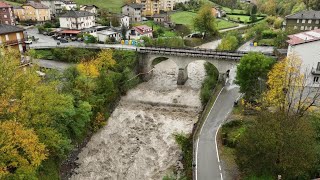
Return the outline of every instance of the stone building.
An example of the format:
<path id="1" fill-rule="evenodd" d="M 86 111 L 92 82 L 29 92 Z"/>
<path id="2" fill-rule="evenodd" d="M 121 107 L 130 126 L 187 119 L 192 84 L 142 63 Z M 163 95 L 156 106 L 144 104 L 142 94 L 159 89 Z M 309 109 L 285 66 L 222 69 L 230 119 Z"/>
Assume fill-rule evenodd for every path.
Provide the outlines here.
<path id="1" fill-rule="evenodd" d="M 320 11 L 306 10 L 307 11 L 302 11 L 285 17 L 285 21 L 283 23 L 283 28 L 287 30 L 305 31 L 317 29 L 320 27 Z"/>

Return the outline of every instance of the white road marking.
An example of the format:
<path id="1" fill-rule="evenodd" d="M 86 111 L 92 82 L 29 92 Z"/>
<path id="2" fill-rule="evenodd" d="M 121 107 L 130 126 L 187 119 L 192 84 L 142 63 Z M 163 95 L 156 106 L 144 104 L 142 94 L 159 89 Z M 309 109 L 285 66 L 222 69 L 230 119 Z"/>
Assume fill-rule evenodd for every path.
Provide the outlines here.
<path id="1" fill-rule="evenodd" d="M 197 180 L 197 173 L 198 175 L 197 169 L 198 165 L 197 161 L 198 157 L 198 150 L 200 138 L 200 136 L 202 132 L 202 130 L 204 126 L 206 123 L 207 119 L 213 108 L 214 107 L 217 100 L 221 93 L 224 88 L 224 86 L 220 91 L 217 97 L 216 98 L 214 103 L 207 116 L 204 123 L 201 128 L 200 131 L 199 136 L 197 142 L 196 149 L 195 154 L 196 152 L 195 165 L 196 165 L 195 168 L 195 172 L 196 172 L 195 176 L 195 180 Z M 219 162 L 220 162 L 219 160 L 219 156 L 217 153 L 218 161 Z M 221 176 L 221 180 L 222 179 L 222 175 L 220 172 Z"/>

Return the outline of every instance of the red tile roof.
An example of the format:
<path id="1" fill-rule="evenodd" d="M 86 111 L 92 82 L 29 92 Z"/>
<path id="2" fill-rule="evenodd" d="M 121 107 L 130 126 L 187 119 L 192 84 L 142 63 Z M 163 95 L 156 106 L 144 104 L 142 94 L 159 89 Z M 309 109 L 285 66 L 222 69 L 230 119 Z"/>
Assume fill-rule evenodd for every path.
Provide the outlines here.
<path id="1" fill-rule="evenodd" d="M 6 8 L 13 7 L 11 5 L 4 2 L 0 1 L 0 8 Z"/>
<path id="2" fill-rule="evenodd" d="M 291 39 L 287 40 L 287 42 L 291 45 L 296 45 L 305 43 L 312 42 L 320 40 L 320 29 L 315 29 L 317 30 L 313 30 L 299 33 L 287 36 Z"/>
<path id="3" fill-rule="evenodd" d="M 139 25 L 141 26 L 136 26 L 132 28 L 139 32 L 139 34 L 144 35 L 142 34 L 146 34 L 152 32 L 153 32 L 152 28 L 146 25 Z"/>
<path id="4" fill-rule="evenodd" d="M 68 34 L 78 34 L 82 31 L 76 30 L 63 30 L 59 33 Z"/>

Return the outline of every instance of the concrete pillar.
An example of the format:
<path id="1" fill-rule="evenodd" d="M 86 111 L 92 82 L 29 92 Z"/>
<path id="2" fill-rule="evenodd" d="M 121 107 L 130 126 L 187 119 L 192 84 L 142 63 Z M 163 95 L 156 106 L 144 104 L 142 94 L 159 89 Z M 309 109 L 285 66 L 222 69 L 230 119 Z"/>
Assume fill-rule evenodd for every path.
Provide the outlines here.
<path id="1" fill-rule="evenodd" d="M 184 85 L 188 78 L 188 74 L 187 67 L 183 68 L 179 68 L 178 77 L 177 84 L 180 85 Z"/>
<path id="2" fill-rule="evenodd" d="M 141 79 L 144 81 L 149 81 L 151 79 L 153 71 L 150 70 L 152 70 L 152 66 L 150 62 L 150 57 L 146 54 L 140 54 L 139 57 L 139 71 L 138 69 Z"/>

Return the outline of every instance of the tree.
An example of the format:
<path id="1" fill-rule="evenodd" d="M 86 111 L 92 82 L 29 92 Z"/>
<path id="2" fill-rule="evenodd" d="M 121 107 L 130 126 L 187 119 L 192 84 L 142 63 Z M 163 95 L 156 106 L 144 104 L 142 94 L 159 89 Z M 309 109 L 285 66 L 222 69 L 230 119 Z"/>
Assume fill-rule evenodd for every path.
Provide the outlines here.
<path id="1" fill-rule="evenodd" d="M 256 101 L 260 96 L 262 92 L 262 81 L 267 79 L 267 75 L 269 71 L 274 63 L 274 60 L 260 53 L 250 53 L 245 55 L 241 58 L 240 63 L 237 67 L 236 84 L 240 85 L 240 92 L 245 94 L 244 98 L 247 100 L 252 101 Z"/>
<path id="2" fill-rule="evenodd" d="M 239 45 L 238 39 L 234 36 L 232 35 L 228 35 L 222 39 L 220 44 L 219 44 L 217 49 L 223 51 L 233 51 L 237 49 Z"/>
<path id="3" fill-rule="evenodd" d="M 196 30 L 204 34 L 205 37 L 212 37 L 216 35 L 217 35 L 218 32 L 216 27 L 215 18 L 212 14 L 211 7 L 212 6 L 205 5 L 200 8 L 200 9 L 194 20 L 194 26 Z"/>
<path id="4" fill-rule="evenodd" d="M 276 38 L 274 38 L 274 43 L 275 47 L 280 48 L 284 48 L 288 47 L 288 43 L 286 42 L 288 38 L 288 33 L 285 31 L 279 31 L 277 34 Z"/>
<path id="5" fill-rule="evenodd" d="M 36 171 L 42 161 L 46 159 L 48 154 L 44 144 L 39 142 L 39 140 L 37 136 L 33 130 L 25 128 L 22 124 L 14 121 L 6 121 L 4 122 L 0 122 L 0 179 L 36 179 Z"/>
<path id="6" fill-rule="evenodd" d="M 269 0 L 265 3 L 264 8 L 265 12 L 269 15 L 274 15 L 276 14 L 277 2 L 274 0 Z"/>
<path id="7" fill-rule="evenodd" d="M 319 99 L 320 93 L 320 88 L 308 88 L 313 82 L 309 79 L 309 75 L 310 69 L 304 69 L 301 60 L 297 56 L 293 54 L 277 63 L 275 65 L 269 73 L 268 78 L 267 84 L 269 88 L 267 92 L 264 95 L 264 100 L 268 106 L 274 107 L 278 110 L 288 115 L 303 116 L 308 109 L 315 104 L 315 102 Z"/>
<path id="8" fill-rule="evenodd" d="M 249 127 L 240 138 L 237 146 L 236 147 L 236 161 L 241 171 L 248 176 L 252 175 L 257 176 L 261 176 L 265 175 L 273 177 L 272 179 L 276 179 L 277 175 L 282 175 L 282 179 L 299 179 L 300 176 L 308 179 L 308 172 L 314 170 L 315 164 L 317 161 L 317 154 L 315 140 L 315 133 L 309 121 L 303 118 L 300 118 L 296 116 L 288 116 L 280 112 L 271 113 L 271 112 L 266 111 L 260 113 L 254 125 Z"/>
<path id="9" fill-rule="evenodd" d="M 110 22 L 111 22 L 111 26 L 115 27 L 119 27 L 121 25 L 119 20 L 117 16 L 113 15 L 115 16 L 112 16 Z"/>
<path id="10" fill-rule="evenodd" d="M 122 39 L 125 40 L 126 40 L 127 36 L 127 33 L 128 29 L 123 23 L 121 27 L 121 31 Z"/>

